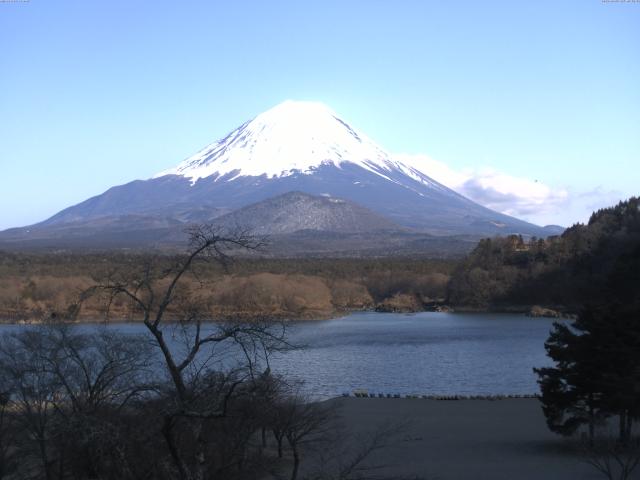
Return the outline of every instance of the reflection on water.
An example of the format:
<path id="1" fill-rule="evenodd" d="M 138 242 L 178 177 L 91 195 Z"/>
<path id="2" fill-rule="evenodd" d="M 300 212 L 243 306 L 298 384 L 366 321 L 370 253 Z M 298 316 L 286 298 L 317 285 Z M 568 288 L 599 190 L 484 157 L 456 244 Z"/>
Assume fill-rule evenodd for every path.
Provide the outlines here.
<path id="1" fill-rule="evenodd" d="M 325 321 L 293 323 L 289 331 L 289 339 L 296 344 L 304 344 L 306 348 L 276 355 L 271 361 L 271 370 L 298 380 L 304 380 L 309 393 L 320 396 L 331 396 L 361 388 L 377 393 L 424 394 L 530 394 L 538 391 L 532 367 L 550 365 L 543 345 L 551 327 L 551 320 L 508 314 L 459 314 L 427 312 L 415 314 L 355 313 L 343 318 Z M 139 324 L 114 324 L 110 327 L 129 333 L 143 333 L 145 328 Z M 20 326 L 2 326 L 0 330 L 5 332 L 25 328 Z"/>

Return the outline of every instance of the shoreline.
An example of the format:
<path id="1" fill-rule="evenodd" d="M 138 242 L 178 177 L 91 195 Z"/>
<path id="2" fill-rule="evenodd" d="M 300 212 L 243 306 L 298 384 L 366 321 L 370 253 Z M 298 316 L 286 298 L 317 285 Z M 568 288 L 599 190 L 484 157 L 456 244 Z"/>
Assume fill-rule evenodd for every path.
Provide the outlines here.
<path id="1" fill-rule="evenodd" d="M 356 389 L 349 393 L 343 393 L 341 396 L 332 398 L 358 398 L 381 399 L 410 400 L 424 400 L 447 401 L 466 401 L 471 400 L 496 401 L 514 399 L 539 399 L 541 395 L 537 393 L 531 394 L 480 394 L 476 395 L 460 394 L 455 394 L 437 395 L 431 394 L 427 395 L 423 394 L 402 394 L 380 393 L 370 393 L 365 389 Z"/>
<path id="2" fill-rule="evenodd" d="M 330 312 L 318 311 L 306 312 L 302 315 L 288 315 L 284 314 L 235 312 L 221 315 L 218 319 L 207 320 L 207 322 L 226 321 L 243 321 L 250 322 L 260 320 L 267 320 L 283 322 L 309 322 L 329 320 L 333 320 L 344 317 L 354 313 L 379 313 L 406 314 L 429 313 L 438 313 L 491 314 L 520 314 L 530 318 L 542 318 L 575 319 L 575 314 L 545 307 L 534 306 L 513 306 L 497 308 L 482 308 L 466 306 L 459 306 L 453 307 L 443 304 L 434 308 L 392 311 L 382 310 L 378 308 L 337 310 Z M 113 317 L 106 320 L 92 316 L 83 317 L 73 320 L 66 319 L 62 317 L 30 318 L 16 320 L 0 316 L 0 325 L 38 325 L 48 323 L 91 324 L 110 323 L 142 323 L 142 319 L 119 317 Z M 542 310 L 539 314 L 535 313 L 536 307 Z"/>

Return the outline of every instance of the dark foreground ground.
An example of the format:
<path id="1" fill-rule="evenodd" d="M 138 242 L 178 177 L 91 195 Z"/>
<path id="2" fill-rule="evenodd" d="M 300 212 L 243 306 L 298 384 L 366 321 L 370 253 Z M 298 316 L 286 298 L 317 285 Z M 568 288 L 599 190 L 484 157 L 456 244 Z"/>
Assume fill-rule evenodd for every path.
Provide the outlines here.
<path id="1" fill-rule="evenodd" d="M 375 473 L 392 478 L 403 477 L 407 478 L 471 480 L 568 480 L 579 479 L 584 480 L 605 478 L 583 461 L 574 444 L 548 431 L 538 399 L 474 400 L 441 401 L 417 399 L 341 398 L 329 402 L 336 402 L 343 421 L 349 430 L 364 432 L 387 422 L 406 422 L 406 426 L 391 445 L 377 452 L 372 459 L 372 463 L 388 466 Z"/>

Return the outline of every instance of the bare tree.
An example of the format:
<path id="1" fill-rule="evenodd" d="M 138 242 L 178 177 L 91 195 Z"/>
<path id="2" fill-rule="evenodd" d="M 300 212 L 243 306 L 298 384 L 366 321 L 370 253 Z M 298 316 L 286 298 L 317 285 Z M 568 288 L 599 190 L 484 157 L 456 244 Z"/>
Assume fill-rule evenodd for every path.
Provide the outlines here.
<path id="1" fill-rule="evenodd" d="M 10 392 L 0 392 L 0 479 L 7 477 L 14 472 L 17 466 L 17 461 L 15 449 L 15 429 L 7 407 L 10 405 Z"/>
<path id="2" fill-rule="evenodd" d="M 583 444 L 583 458 L 586 463 L 590 465 L 609 480 L 630 480 L 634 472 L 640 463 L 640 439 L 630 439 L 627 443 L 622 443 L 611 437 L 608 436 L 599 438 L 594 441 Z"/>
<path id="3" fill-rule="evenodd" d="M 421 477 L 411 476 L 386 475 L 378 473 L 391 466 L 375 460 L 376 455 L 381 451 L 398 443 L 401 434 L 406 430 L 407 426 L 406 422 L 385 422 L 368 431 L 355 435 L 345 431 L 339 427 L 334 431 L 333 436 L 328 448 L 322 451 L 318 461 L 319 467 L 316 472 L 306 477 L 310 480 L 381 480 L 392 479 L 396 480 L 407 479 L 417 480 Z"/>
<path id="4" fill-rule="evenodd" d="M 165 394 L 167 400 L 161 432 L 181 479 L 200 479 L 205 477 L 205 467 L 211 471 L 211 454 L 207 447 L 206 434 L 203 429 L 214 419 L 227 417 L 230 399 L 237 395 L 247 395 L 247 389 L 239 389 L 246 382 L 256 378 L 256 368 L 262 365 L 270 353 L 287 347 L 284 325 L 269 321 L 204 323 L 210 318 L 207 300 L 184 285 L 187 276 L 203 287 L 198 276 L 197 267 L 200 263 L 213 260 L 226 267 L 231 260 L 230 253 L 240 250 L 257 250 L 265 244 L 244 231 L 225 233 L 207 225 L 194 227 L 189 231 L 190 241 L 188 253 L 177 256 L 168 268 L 163 268 L 153 258 L 133 273 L 114 274 L 86 292 L 84 298 L 97 293 L 107 295 L 109 305 L 118 298 L 124 298 L 130 302 L 135 313 L 141 315 L 143 323 L 161 353 L 170 382 Z M 216 349 L 229 344 L 236 345 L 236 365 L 224 374 L 212 374 L 213 367 L 222 360 Z M 170 337 L 181 339 L 182 349 L 171 348 Z M 185 439 L 185 428 L 189 433 L 189 439 Z M 185 444 L 190 445 L 189 449 L 181 448 Z M 229 361 L 228 353 L 224 360 Z"/>
<path id="5" fill-rule="evenodd" d="M 12 418 L 23 434 L 18 438 L 14 438 L 10 450 L 20 452 L 22 468 L 32 468 L 37 458 L 45 479 L 60 478 L 69 459 L 65 454 L 65 446 L 96 426 L 96 419 L 101 412 L 122 409 L 146 388 L 142 378 L 150 357 L 147 349 L 132 336 L 123 337 L 112 332 L 78 332 L 76 328 L 68 325 L 43 325 L 5 335 L 0 341 L 0 377 L 6 390 L 5 399 L 12 413 Z"/>
<path id="6" fill-rule="evenodd" d="M 59 324 L 44 325 L 5 335 L 0 341 L 0 386 L 7 404 L 0 403 L 0 452 L 18 452 L 21 459 L 19 477 L 48 479 L 89 478 L 128 480 L 145 478 L 194 480 L 262 478 L 277 460 L 267 447 L 266 430 L 280 431 L 280 451 L 284 439 L 293 456 L 292 479 L 298 476 L 301 458 L 324 440 L 331 413 L 325 406 L 312 403 L 299 394 L 294 395 L 284 379 L 270 373 L 269 357 L 273 352 L 291 348 L 285 337 L 285 325 L 264 319 L 248 322 L 231 320 L 210 322 L 211 307 L 201 274 L 210 260 L 227 266 L 235 249 L 258 249 L 262 243 L 241 232 L 223 235 L 208 226 L 193 228 L 188 252 L 174 257 L 146 257 L 145 261 L 123 270 L 111 272 L 82 294 L 80 303 L 70 311 L 76 315 L 89 298 L 104 300 L 106 321 L 113 309 L 128 305 L 130 314 L 142 320 L 143 335 L 122 334 L 107 326 L 93 328 Z M 19 438 L 5 437 L 4 412 L 12 411 L 11 422 Z"/>
<path id="7" fill-rule="evenodd" d="M 290 480 L 297 479 L 304 449 L 312 444 L 323 444 L 328 438 L 327 433 L 331 431 L 333 419 L 335 418 L 335 411 L 329 404 L 313 402 L 308 398 L 298 393 L 284 395 L 274 403 L 271 418 L 271 428 L 277 441 L 279 458 L 283 456 L 282 440 L 286 439 L 292 453 L 293 463 Z"/>
<path id="8" fill-rule="evenodd" d="M 45 339 L 32 329 L 24 332 L 3 337 L 0 346 L 0 374 L 3 386 L 7 391 L 15 410 L 21 412 L 16 418 L 19 427 L 33 441 L 18 446 L 22 458 L 25 463 L 39 462 L 44 476 L 47 480 L 54 478 L 51 444 L 50 427 L 55 409 L 54 406 L 61 390 L 60 382 L 48 371 L 42 353 L 45 349 Z"/>

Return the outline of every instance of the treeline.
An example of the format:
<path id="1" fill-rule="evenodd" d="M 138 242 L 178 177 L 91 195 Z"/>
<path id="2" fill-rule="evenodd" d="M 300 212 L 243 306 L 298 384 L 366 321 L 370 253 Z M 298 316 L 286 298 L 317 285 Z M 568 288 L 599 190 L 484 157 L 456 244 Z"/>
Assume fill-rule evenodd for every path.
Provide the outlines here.
<path id="1" fill-rule="evenodd" d="M 455 261 L 396 258 L 366 259 L 292 259 L 240 258 L 225 266 L 199 261 L 194 265 L 199 279 L 185 282 L 185 288 L 190 287 L 207 296 L 212 316 L 257 317 L 263 315 L 285 318 L 323 318 L 354 310 L 418 311 L 444 302 L 450 273 L 455 269 Z M 81 292 L 114 272 L 132 272 L 151 262 L 162 268 L 169 268 L 176 257 L 169 255 L 147 255 L 110 252 L 103 254 L 30 254 L 0 253 L 0 319 L 7 321 L 36 321 L 51 317 L 66 318 Z M 89 320 L 102 316 L 105 305 L 95 299 L 85 303 L 79 318 Z M 115 319 L 131 319 L 125 300 L 109 305 Z"/>
<path id="2" fill-rule="evenodd" d="M 225 266 L 200 261 L 199 270 L 211 275 L 226 273 L 245 275 L 258 273 L 289 274 L 305 274 L 344 279 L 381 274 L 392 275 L 401 272 L 416 274 L 426 274 L 434 272 L 451 273 L 457 264 L 455 260 L 397 258 L 393 257 L 364 259 L 360 258 L 246 258 L 237 258 L 231 263 Z M 152 259 L 158 264 L 169 265 L 173 262 L 174 257 L 170 255 L 158 254 L 125 253 L 121 251 L 88 254 L 63 252 L 45 253 L 21 253 L 0 251 L 0 277 L 22 275 L 63 276 L 86 275 L 91 277 L 103 275 L 107 271 L 130 268 Z"/>
<path id="3" fill-rule="evenodd" d="M 585 300 L 596 297 L 604 288 L 607 280 L 626 258 L 640 256 L 640 200 L 634 197 L 613 207 L 600 210 L 593 213 L 587 225 L 577 224 L 569 228 L 560 236 L 526 240 L 519 236 L 482 240 L 470 255 L 458 265 L 451 277 L 448 287 L 448 300 L 452 305 L 484 309 L 488 308 L 501 309 L 532 305 L 543 305 L 569 312 L 577 312 Z"/>

